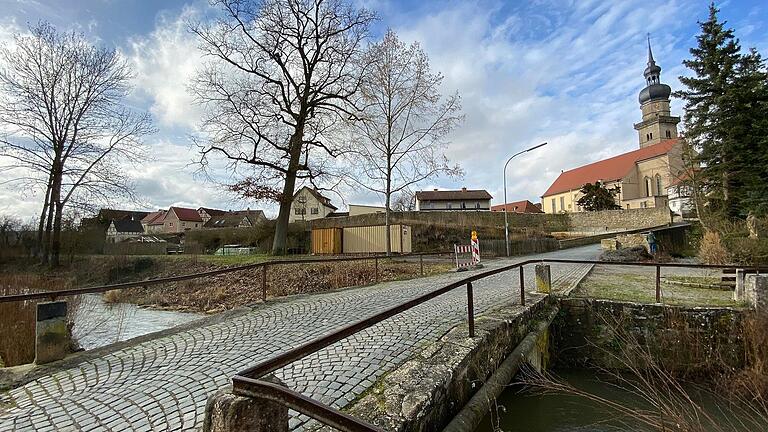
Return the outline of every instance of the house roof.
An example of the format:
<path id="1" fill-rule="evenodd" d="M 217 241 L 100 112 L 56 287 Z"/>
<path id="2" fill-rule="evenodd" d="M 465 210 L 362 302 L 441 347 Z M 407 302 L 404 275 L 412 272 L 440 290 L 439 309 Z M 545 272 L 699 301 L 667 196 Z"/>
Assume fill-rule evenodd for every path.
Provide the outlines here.
<path id="1" fill-rule="evenodd" d="M 139 220 L 123 219 L 118 220 L 114 220 L 110 223 L 114 224 L 115 228 L 118 233 L 141 233 L 144 231 L 141 223 Z"/>
<path id="2" fill-rule="evenodd" d="M 506 205 L 506 212 L 521 213 L 544 213 L 540 208 L 533 203 L 527 200 L 511 202 L 510 203 L 491 206 L 491 211 L 504 211 Z"/>
<path id="3" fill-rule="evenodd" d="M 205 228 L 216 228 L 237 227 L 246 220 L 251 222 L 251 226 L 253 223 L 247 215 L 243 214 L 225 213 L 227 214 L 213 216 L 202 226 Z"/>
<path id="4" fill-rule="evenodd" d="M 323 195 L 318 191 L 312 188 L 305 186 L 298 191 L 294 194 L 294 200 L 298 196 L 301 191 L 305 189 L 311 194 L 323 205 L 334 210 L 338 208 L 331 204 L 331 200 Z"/>
<path id="5" fill-rule="evenodd" d="M 202 219 L 196 209 L 176 207 L 170 207 L 169 212 L 175 213 L 179 220 L 183 221 L 202 222 Z"/>
<path id="6" fill-rule="evenodd" d="M 141 220 L 149 214 L 149 212 L 139 211 L 126 210 L 112 209 L 100 209 L 97 217 L 103 221 L 119 220 L 128 219 Z"/>
<path id="7" fill-rule="evenodd" d="M 197 212 L 204 211 L 210 216 L 215 216 L 222 215 L 227 213 L 228 212 L 224 210 L 214 209 L 210 208 L 200 207 Z"/>
<path id="8" fill-rule="evenodd" d="M 149 225 L 162 225 L 163 221 L 166 211 L 164 210 L 160 210 L 158 211 L 149 213 L 148 215 L 141 220 L 141 223 Z"/>
<path id="9" fill-rule="evenodd" d="M 420 191 L 416 192 L 416 198 L 420 201 L 436 201 L 459 200 L 488 200 L 493 198 L 486 190 L 469 190 L 464 188 L 460 190 L 438 191 L 439 190 L 428 191 Z"/>
<path id="10" fill-rule="evenodd" d="M 598 181 L 605 182 L 617 181 L 627 175 L 637 162 L 666 154 L 679 140 L 671 139 L 659 143 L 573 169 L 562 172 L 542 196 L 544 197 L 581 188 L 584 184 Z"/>
<path id="11" fill-rule="evenodd" d="M 252 210 L 249 209 L 245 210 L 238 210 L 230 212 L 229 213 L 237 215 L 244 215 L 248 216 L 252 223 L 256 223 L 258 219 L 266 219 L 266 216 L 262 210 Z"/>

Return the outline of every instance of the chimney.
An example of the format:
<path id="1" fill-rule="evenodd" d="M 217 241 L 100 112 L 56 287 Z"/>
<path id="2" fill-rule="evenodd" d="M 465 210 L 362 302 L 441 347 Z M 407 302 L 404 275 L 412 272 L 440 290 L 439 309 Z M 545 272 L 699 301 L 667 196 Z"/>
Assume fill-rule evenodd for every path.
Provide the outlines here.
<path id="1" fill-rule="evenodd" d="M 462 187 L 462 192 L 466 192 L 467 190 L 467 188 L 466 187 Z"/>

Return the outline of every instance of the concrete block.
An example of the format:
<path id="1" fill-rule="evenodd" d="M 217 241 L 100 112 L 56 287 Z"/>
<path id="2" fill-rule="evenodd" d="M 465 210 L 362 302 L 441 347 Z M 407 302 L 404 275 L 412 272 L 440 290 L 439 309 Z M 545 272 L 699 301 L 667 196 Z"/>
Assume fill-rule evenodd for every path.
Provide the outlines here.
<path id="1" fill-rule="evenodd" d="M 616 250 L 620 248 L 620 244 L 616 238 L 610 238 L 608 239 L 602 239 L 601 242 L 601 248 L 604 250 Z"/>
<path id="2" fill-rule="evenodd" d="M 550 265 L 540 264 L 535 265 L 535 273 L 536 291 L 540 293 L 550 293 L 552 288 L 551 279 Z"/>
<path id="3" fill-rule="evenodd" d="M 745 301 L 745 269 L 736 269 L 736 283 L 734 292 L 733 297 L 734 301 Z"/>
<path id="4" fill-rule="evenodd" d="M 288 408 L 280 403 L 261 398 L 241 396 L 233 394 L 231 388 L 226 388 L 210 396 L 206 404 L 205 417 L 202 430 L 206 432 L 237 432 L 241 431 L 264 432 L 287 432 L 289 428 Z"/>
<path id="5" fill-rule="evenodd" d="M 67 329 L 67 305 L 66 301 L 37 303 L 36 333 L 35 348 L 35 364 L 44 364 L 63 359 L 67 355 L 70 345 L 70 341 Z"/>
<path id="6" fill-rule="evenodd" d="M 750 305 L 760 314 L 768 314 L 768 275 L 748 274 L 745 277 L 745 296 Z"/>

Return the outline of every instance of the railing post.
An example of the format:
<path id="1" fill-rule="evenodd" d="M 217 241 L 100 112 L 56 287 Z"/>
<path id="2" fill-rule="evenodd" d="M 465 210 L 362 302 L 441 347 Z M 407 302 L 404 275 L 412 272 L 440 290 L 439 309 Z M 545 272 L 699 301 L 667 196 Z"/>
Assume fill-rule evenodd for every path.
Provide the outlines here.
<path id="1" fill-rule="evenodd" d="M 420 265 L 420 275 L 423 276 L 424 274 L 423 256 L 424 255 L 419 255 Z"/>
<path id="2" fill-rule="evenodd" d="M 375 272 L 375 283 L 378 283 L 379 279 L 378 264 L 378 256 L 375 256 L 374 258 Z"/>
<path id="3" fill-rule="evenodd" d="M 473 292 L 472 283 L 468 281 L 467 286 L 467 305 L 468 315 L 469 333 L 469 337 L 473 338 L 475 334 L 474 327 L 474 315 L 473 296 Z"/>
<path id="4" fill-rule="evenodd" d="M 262 267 L 262 283 L 261 281 L 262 289 L 262 298 L 263 302 L 266 302 L 267 298 L 267 265 L 265 262 Z"/>
<path id="5" fill-rule="evenodd" d="M 661 295 L 660 274 L 660 270 L 661 266 L 657 264 L 656 267 L 655 283 L 656 289 L 656 303 L 661 303 Z"/>
<path id="6" fill-rule="evenodd" d="M 520 265 L 519 269 L 520 291 L 520 295 L 521 305 L 524 306 L 525 304 L 525 287 L 524 270 L 524 266 Z"/>

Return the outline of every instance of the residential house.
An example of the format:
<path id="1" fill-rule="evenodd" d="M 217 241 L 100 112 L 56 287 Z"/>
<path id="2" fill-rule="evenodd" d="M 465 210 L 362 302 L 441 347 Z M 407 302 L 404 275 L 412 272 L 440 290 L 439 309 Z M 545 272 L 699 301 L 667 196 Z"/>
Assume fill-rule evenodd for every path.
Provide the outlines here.
<path id="1" fill-rule="evenodd" d="M 126 210 L 103 208 L 105 209 L 100 209 L 96 216 L 91 218 L 84 218 L 80 221 L 82 226 L 100 226 L 106 229 L 113 220 L 135 220 L 140 221 L 150 213 L 150 212 Z"/>
<path id="2" fill-rule="evenodd" d="M 416 192 L 416 211 L 433 211 L 437 210 L 460 211 L 468 211 L 475 210 L 486 211 L 490 210 L 490 203 L 492 196 L 485 190 L 469 190 L 465 187 L 460 190 L 439 191 L 437 188 L 432 191 L 420 191 Z"/>
<path id="3" fill-rule="evenodd" d="M 506 212 L 511 213 L 524 213 L 537 214 L 544 213 L 539 206 L 527 200 L 519 201 L 512 202 L 505 204 L 495 205 L 491 207 L 491 211 L 498 212 L 504 212 L 506 207 Z"/>
<path id="4" fill-rule="evenodd" d="M 106 232 L 106 241 L 109 243 L 118 243 L 128 239 L 142 236 L 144 232 L 141 221 L 129 219 L 122 219 L 118 220 L 112 220 L 109 225 Z"/>
<path id="5" fill-rule="evenodd" d="M 202 228 L 203 224 L 203 220 L 197 210 L 188 208 L 174 207 L 170 207 L 163 220 L 163 232 L 168 233 L 175 233 L 184 232 L 189 230 Z"/>
<path id="6" fill-rule="evenodd" d="M 671 115 L 669 98 L 671 91 L 669 86 L 660 82 L 661 68 L 655 63 L 649 44 L 648 65 L 644 72 L 646 86 L 639 94 L 642 121 L 634 125 L 639 137 L 639 149 L 563 172 L 558 177 L 542 196 L 543 209 L 546 213 L 579 212 L 585 210 L 577 204 L 582 195 L 580 189 L 587 183 L 599 182 L 610 189 L 617 189 L 616 202 L 622 209 L 631 209 L 669 206 L 668 188 L 676 181 L 683 169 L 682 154 L 682 144 L 678 138 L 677 125 L 681 119 Z"/>
<path id="7" fill-rule="evenodd" d="M 201 218 L 204 224 L 208 222 L 213 216 L 219 216 L 223 215 L 227 213 L 227 211 L 223 210 L 209 208 L 201 207 L 197 209 L 197 211 Z"/>
<path id="8" fill-rule="evenodd" d="M 227 212 L 221 215 L 212 216 L 203 226 L 203 228 L 242 228 L 254 226 L 267 220 L 262 210 L 245 210 L 243 211 L 239 211 Z"/>
<path id="9" fill-rule="evenodd" d="M 167 212 L 168 211 L 160 209 L 160 210 L 150 213 L 140 221 L 143 227 L 145 233 L 159 233 L 163 232 L 164 223 L 164 219 Z"/>
<path id="10" fill-rule="evenodd" d="M 295 193 L 293 199 L 289 218 L 289 222 L 302 221 L 306 221 L 323 218 L 336 211 L 337 207 L 332 204 L 330 199 L 322 195 L 316 190 L 305 186 Z"/>

